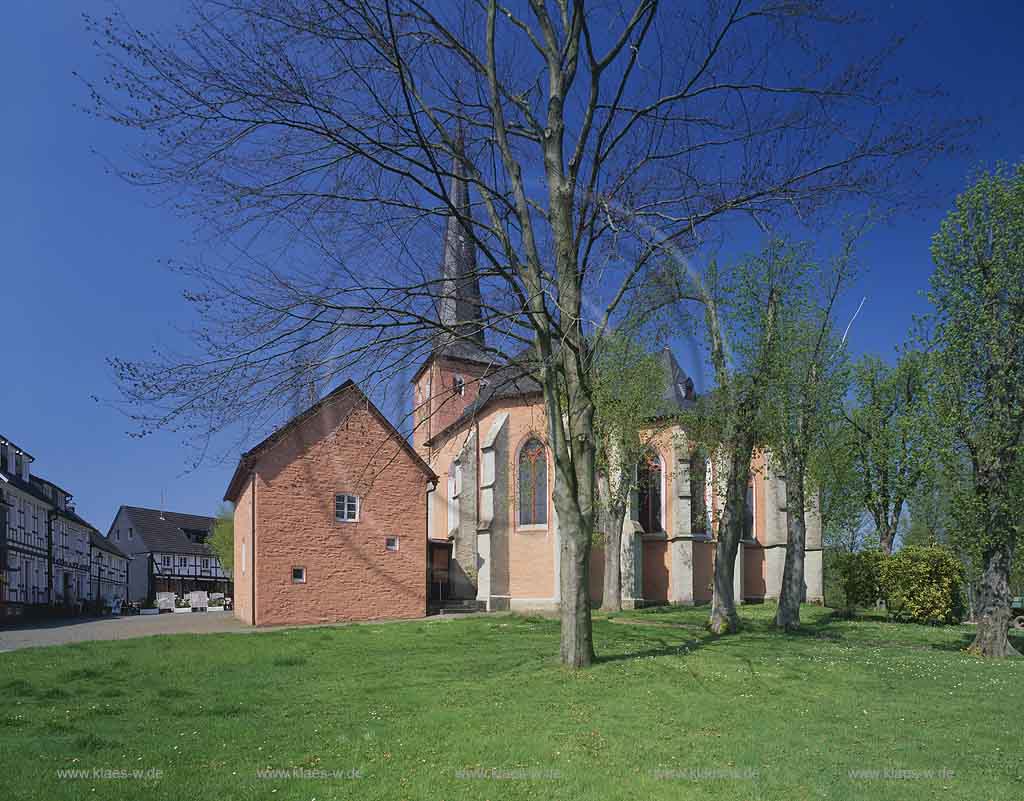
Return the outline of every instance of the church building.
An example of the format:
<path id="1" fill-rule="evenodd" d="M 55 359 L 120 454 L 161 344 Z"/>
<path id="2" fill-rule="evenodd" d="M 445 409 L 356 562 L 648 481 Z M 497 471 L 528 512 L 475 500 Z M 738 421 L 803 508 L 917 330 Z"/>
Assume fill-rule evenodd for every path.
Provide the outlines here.
<path id="1" fill-rule="evenodd" d="M 462 220 L 469 220 L 469 191 L 462 164 L 455 163 L 449 197 L 461 214 L 449 218 L 444 236 L 439 309 L 441 336 L 413 376 L 413 434 L 411 444 L 352 382 L 347 382 L 243 455 L 224 498 L 234 503 L 235 616 L 252 624 L 306 623 L 422 616 L 431 609 L 555 611 L 559 605 L 560 528 L 552 501 L 553 473 L 541 387 L 521 361 L 500 362 L 486 347 L 474 246 Z M 638 469 L 622 537 L 623 605 L 699 604 L 711 600 L 716 523 L 721 505 L 715 464 L 700 454 L 677 424 L 659 429 Z M 751 511 L 735 567 L 736 597 L 750 602 L 779 597 L 787 536 L 784 481 L 759 454 L 748 493 Z M 689 407 L 695 401 L 694 385 L 667 348 L 658 355 L 668 380 L 663 400 L 669 413 Z M 823 598 L 820 517 L 808 514 L 806 565 L 807 601 Z M 599 536 L 592 553 L 590 594 L 595 605 L 601 602 L 604 559 Z"/>
<path id="2" fill-rule="evenodd" d="M 555 610 L 559 603 L 560 531 L 552 500 L 553 465 L 547 442 L 547 425 L 540 384 L 516 362 L 501 364 L 485 347 L 478 274 L 472 240 L 462 221 L 470 219 L 468 182 L 456 161 L 450 193 L 452 206 L 461 212 L 448 219 L 443 248 L 440 324 L 451 336 L 435 348 L 414 375 L 414 447 L 440 479 L 436 488 L 428 494 L 427 513 L 432 601 L 475 600 L 488 610 Z M 716 521 L 725 498 L 717 491 L 716 465 L 702 456 L 677 424 L 653 436 L 647 457 L 637 468 L 637 489 L 632 493 L 622 539 L 623 597 L 625 605 L 700 603 L 711 600 Z M 750 512 L 735 571 L 736 597 L 749 602 L 779 598 L 787 537 L 784 479 L 773 471 L 770 459 L 758 454 L 749 491 Z M 812 602 L 823 598 L 820 516 L 812 509 L 807 515 L 806 596 Z M 664 398 L 668 411 L 687 408 L 695 399 L 693 384 L 668 348 L 659 355 L 669 384 Z M 601 601 L 604 550 L 596 542 L 591 563 L 591 593 L 594 604 Z"/>

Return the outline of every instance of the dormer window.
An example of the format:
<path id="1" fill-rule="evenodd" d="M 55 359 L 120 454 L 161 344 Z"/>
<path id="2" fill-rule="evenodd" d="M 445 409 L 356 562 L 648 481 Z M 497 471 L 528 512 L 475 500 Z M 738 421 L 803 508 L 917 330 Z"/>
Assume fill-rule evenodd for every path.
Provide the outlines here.
<path id="1" fill-rule="evenodd" d="M 199 544 L 204 543 L 208 535 L 208 531 L 199 529 L 182 528 L 182 530 L 190 541 Z"/>

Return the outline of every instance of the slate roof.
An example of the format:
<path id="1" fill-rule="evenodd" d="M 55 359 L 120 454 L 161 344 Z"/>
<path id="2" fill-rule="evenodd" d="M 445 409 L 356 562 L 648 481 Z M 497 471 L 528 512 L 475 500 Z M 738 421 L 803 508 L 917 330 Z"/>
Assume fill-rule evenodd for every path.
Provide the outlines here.
<path id="1" fill-rule="evenodd" d="M 495 401 L 533 396 L 542 393 L 542 386 L 535 376 L 535 371 L 528 362 L 528 352 L 524 351 L 504 365 L 498 367 L 481 381 L 481 391 L 457 419 L 433 436 L 426 444 L 430 444 L 444 437 L 452 430 L 481 413 L 486 406 Z M 664 414 L 669 415 L 691 408 L 695 405 L 696 399 L 693 382 L 680 367 L 672 351 L 667 347 L 658 354 L 658 360 L 667 373 L 667 385 L 663 395 Z"/>
<path id="2" fill-rule="evenodd" d="M 476 398 L 468 405 L 457 419 L 433 436 L 427 445 L 445 436 L 448 432 L 481 413 L 484 408 L 494 401 L 521 398 L 539 394 L 543 391 L 540 382 L 534 377 L 535 369 L 530 363 L 528 353 L 524 351 L 511 359 L 508 363 L 497 367 L 480 380 L 480 391 Z"/>
<path id="3" fill-rule="evenodd" d="M 126 511 L 133 525 L 135 536 L 139 537 L 144 546 L 140 551 L 204 555 L 212 555 L 212 551 L 207 544 L 194 542 L 185 534 L 185 529 L 198 530 L 212 533 L 215 521 L 213 517 L 166 511 L 130 506 L 121 506 L 122 510 Z"/>
<path id="4" fill-rule="evenodd" d="M 679 365 L 673 353 L 669 348 L 665 347 L 658 355 L 658 361 L 666 371 L 667 377 L 667 384 L 663 397 L 667 413 L 685 410 L 694 407 L 696 400 L 693 381 L 686 374 Z"/>
<path id="5" fill-rule="evenodd" d="M 54 506 L 54 500 L 46 496 L 41 486 L 31 481 L 27 482 L 23 480 L 16 474 L 7 472 L 0 473 L 9 485 L 22 491 L 49 505 Z"/>
<path id="6" fill-rule="evenodd" d="M 429 365 L 439 358 L 444 358 L 485 365 L 492 365 L 498 357 L 495 353 L 489 351 L 472 340 L 462 339 L 452 339 L 449 341 L 434 345 L 429 353 L 420 364 L 412 376 L 411 382 L 415 383 Z"/>
<path id="7" fill-rule="evenodd" d="M 92 528 L 89 533 L 91 545 L 96 548 L 126 559 L 131 559 L 132 557 L 124 552 L 108 539 Z"/>
<path id="8" fill-rule="evenodd" d="M 463 150 L 463 137 L 460 129 L 456 137 L 448 202 L 457 213 L 448 215 L 444 239 L 441 269 L 441 290 L 438 302 L 439 321 L 448 331 L 458 332 L 461 341 L 484 346 L 484 327 L 481 317 L 481 296 L 474 241 L 469 226 L 472 213 L 469 197 L 468 171 Z"/>
<path id="9" fill-rule="evenodd" d="M 32 461 L 34 461 L 34 457 L 26 451 L 11 440 L 2 434 L 0 434 L 0 444 L 7 444 L 12 445 L 15 449 L 19 451 L 24 455 L 28 457 Z"/>
<path id="10" fill-rule="evenodd" d="M 91 531 L 98 531 L 98 529 L 79 515 L 72 509 L 67 509 L 63 510 L 55 510 L 56 515 L 63 517 L 88 529 Z"/>

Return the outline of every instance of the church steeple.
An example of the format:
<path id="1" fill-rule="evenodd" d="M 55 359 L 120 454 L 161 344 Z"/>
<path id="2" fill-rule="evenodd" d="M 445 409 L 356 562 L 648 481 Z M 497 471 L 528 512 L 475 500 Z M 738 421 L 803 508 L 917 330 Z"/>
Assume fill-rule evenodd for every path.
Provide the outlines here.
<path id="1" fill-rule="evenodd" d="M 449 197 L 449 203 L 458 213 L 449 212 L 444 239 L 441 273 L 441 294 L 438 313 L 440 322 L 448 330 L 441 332 L 439 339 L 445 344 L 457 341 L 473 345 L 485 345 L 481 308 L 481 296 L 479 278 L 477 274 L 475 249 L 469 228 L 471 213 L 468 181 L 461 128 L 456 137 Z"/>

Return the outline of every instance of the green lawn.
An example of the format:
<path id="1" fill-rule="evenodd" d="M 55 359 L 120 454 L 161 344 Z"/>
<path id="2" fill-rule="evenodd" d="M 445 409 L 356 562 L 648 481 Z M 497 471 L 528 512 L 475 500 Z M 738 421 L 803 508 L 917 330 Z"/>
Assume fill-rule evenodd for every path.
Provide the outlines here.
<path id="1" fill-rule="evenodd" d="M 738 635 L 714 639 L 700 628 L 707 610 L 647 610 L 594 621 L 600 664 L 574 674 L 556 666 L 557 621 L 507 616 L 229 635 L 185 635 L 34 649 L 0 655 L 0 799 L 436 799 L 847 799 L 1024 798 L 1024 660 L 992 664 L 960 652 L 971 636 L 969 627 L 931 628 L 875 622 L 834 621 L 826 610 L 807 607 L 808 633 L 784 636 L 769 630 L 771 607 L 744 607 L 747 628 Z M 160 778 L 60 778 L 64 770 L 161 771 Z M 307 771 L 299 778 L 258 778 L 262 769 Z M 890 778 L 853 778 L 850 771 L 889 771 Z M 338 772 L 332 778 L 309 778 L 318 772 Z"/>

